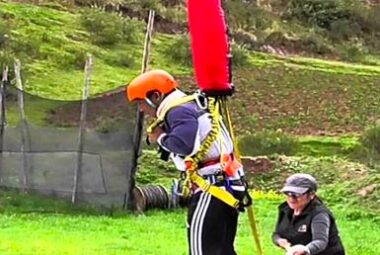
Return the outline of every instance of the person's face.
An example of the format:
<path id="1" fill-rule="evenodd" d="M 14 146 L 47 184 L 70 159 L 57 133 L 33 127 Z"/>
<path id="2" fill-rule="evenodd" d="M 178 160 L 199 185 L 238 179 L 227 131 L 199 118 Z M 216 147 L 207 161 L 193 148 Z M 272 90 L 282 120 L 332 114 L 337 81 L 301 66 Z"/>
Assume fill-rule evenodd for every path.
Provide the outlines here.
<path id="1" fill-rule="evenodd" d="M 308 192 L 304 194 L 299 194 L 290 192 L 286 192 L 285 194 L 287 198 L 287 202 L 290 208 L 294 210 L 303 210 L 312 199 L 314 195 Z"/>

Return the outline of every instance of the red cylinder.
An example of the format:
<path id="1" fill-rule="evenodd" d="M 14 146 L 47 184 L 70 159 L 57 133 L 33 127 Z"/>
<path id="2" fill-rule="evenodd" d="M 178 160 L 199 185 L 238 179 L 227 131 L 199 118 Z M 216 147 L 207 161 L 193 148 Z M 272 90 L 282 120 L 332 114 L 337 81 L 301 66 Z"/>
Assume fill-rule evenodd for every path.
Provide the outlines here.
<path id="1" fill-rule="evenodd" d="M 221 4 L 221 0 L 188 0 L 188 18 L 192 49 L 193 63 L 196 79 L 199 87 L 205 94 L 210 96 L 229 95 L 232 93 L 232 86 L 230 82 L 229 48 L 227 30 L 224 14 Z"/>

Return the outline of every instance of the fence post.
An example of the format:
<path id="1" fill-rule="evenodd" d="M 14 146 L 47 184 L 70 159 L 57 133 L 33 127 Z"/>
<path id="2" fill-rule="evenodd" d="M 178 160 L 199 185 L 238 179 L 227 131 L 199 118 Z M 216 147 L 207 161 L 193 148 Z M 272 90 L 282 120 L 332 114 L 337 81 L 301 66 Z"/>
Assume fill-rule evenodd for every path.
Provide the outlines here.
<path id="1" fill-rule="evenodd" d="M 9 67 L 5 66 L 2 73 L 2 78 L 0 86 L 0 185 L 1 187 L 3 183 L 2 166 L 2 162 L 4 138 L 4 131 L 6 122 L 5 109 L 5 88 L 6 84 L 8 81 L 8 68 Z"/>
<path id="2" fill-rule="evenodd" d="M 28 156 L 26 151 L 31 148 L 29 143 L 30 139 L 26 120 L 25 113 L 24 103 L 23 86 L 21 78 L 21 64 L 19 60 L 15 59 L 14 69 L 16 81 L 17 95 L 17 99 L 20 113 L 21 123 L 21 147 L 20 149 L 22 154 L 23 164 L 22 168 L 22 172 L 20 180 L 22 180 L 22 188 L 25 193 L 30 189 L 30 173 Z"/>
<path id="3" fill-rule="evenodd" d="M 82 96 L 81 108 L 80 123 L 78 137 L 78 146 L 77 159 L 74 172 L 74 184 L 72 192 L 72 202 L 74 205 L 77 201 L 78 190 L 78 186 L 81 185 L 82 170 L 83 148 L 84 131 L 86 122 L 87 108 L 87 102 L 89 94 L 89 90 L 91 74 L 92 70 L 92 56 L 88 53 L 85 68 L 85 79 Z"/>
<path id="4" fill-rule="evenodd" d="M 130 176 L 128 181 L 129 185 L 129 189 L 128 194 L 125 196 L 124 209 L 126 204 L 131 209 L 133 201 L 129 199 L 132 195 L 133 188 L 135 187 L 135 175 L 137 170 L 138 158 L 140 156 L 141 144 L 144 122 L 144 114 L 138 107 L 136 112 L 137 116 L 136 125 L 133 140 L 134 147 L 133 150 L 133 159 Z M 145 72 L 148 66 L 150 49 L 152 34 L 154 22 L 155 11 L 151 10 L 149 12 L 149 16 L 148 20 L 144 46 L 143 57 L 142 62 L 141 73 Z"/>

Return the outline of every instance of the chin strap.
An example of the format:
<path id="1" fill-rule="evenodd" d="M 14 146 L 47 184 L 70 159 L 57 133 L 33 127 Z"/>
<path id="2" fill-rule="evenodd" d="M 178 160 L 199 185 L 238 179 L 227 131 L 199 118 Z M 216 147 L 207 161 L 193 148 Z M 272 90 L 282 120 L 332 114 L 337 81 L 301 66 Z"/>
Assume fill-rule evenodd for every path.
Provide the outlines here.
<path id="1" fill-rule="evenodd" d="M 145 102 L 151 107 L 155 109 L 157 108 L 157 104 L 156 106 L 149 98 L 145 98 Z"/>

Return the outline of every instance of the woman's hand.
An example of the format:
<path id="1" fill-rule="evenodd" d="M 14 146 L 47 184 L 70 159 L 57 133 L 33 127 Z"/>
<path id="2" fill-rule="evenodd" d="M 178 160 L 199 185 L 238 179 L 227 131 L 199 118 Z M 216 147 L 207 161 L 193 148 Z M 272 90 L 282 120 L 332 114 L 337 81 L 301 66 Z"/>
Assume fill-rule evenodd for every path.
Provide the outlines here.
<path id="1" fill-rule="evenodd" d="M 290 244 L 288 240 L 284 238 L 281 238 L 277 240 L 277 242 L 278 246 L 279 246 L 286 250 L 291 246 L 291 242 Z"/>
<path id="2" fill-rule="evenodd" d="M 296 245 L 289 247 L 287 250 L 287 251 L 286 255 L 308 255 L 310 254 L 309 250 L 306 246 L 302 245 Z"/>

